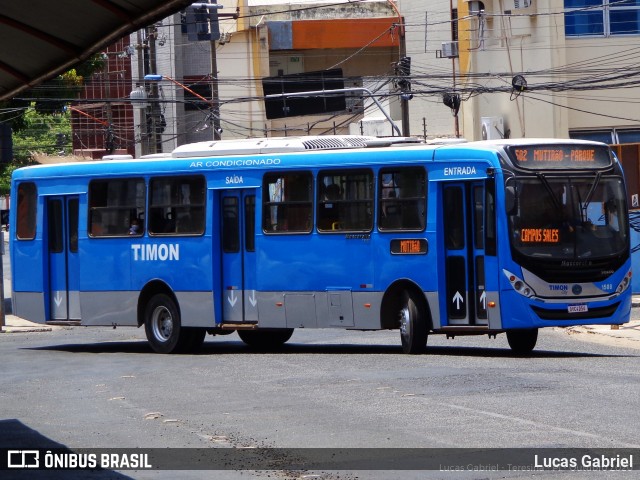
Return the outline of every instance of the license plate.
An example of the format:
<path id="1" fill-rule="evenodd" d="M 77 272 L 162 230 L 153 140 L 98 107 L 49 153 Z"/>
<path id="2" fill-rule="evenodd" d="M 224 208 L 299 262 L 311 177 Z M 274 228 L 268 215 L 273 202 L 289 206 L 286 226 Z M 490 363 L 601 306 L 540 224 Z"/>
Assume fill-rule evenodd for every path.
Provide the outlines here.
<path id="1" fill-rule="evenodd" d="M 588 305 L 586 304 L 580 304 L 576 305 L 568 305 L 568 313 L 576 313 L 587 312 L 588 310 Z"/>

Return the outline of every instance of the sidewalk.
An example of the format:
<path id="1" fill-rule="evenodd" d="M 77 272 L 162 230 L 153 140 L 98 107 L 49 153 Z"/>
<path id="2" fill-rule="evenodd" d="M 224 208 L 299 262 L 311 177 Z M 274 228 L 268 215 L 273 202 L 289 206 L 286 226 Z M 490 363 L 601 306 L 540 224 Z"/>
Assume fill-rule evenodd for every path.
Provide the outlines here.
<path id="1" fill-rule="evenodd" d="M 600 325 L 594 325 L 567 327 L 566 330 L 570 333 L 582 333 L 602 335 L 610 337 L 614 339 L 624 339 L 639 342 L 640 347 L 640 320 L 633 320 L 628 323 L 620 326 Z M 45 332 L 69 327 L 50 325 L 44 325 L 31 322 L 18 317 L 14 315 L 8 314 L 5 318 L 5 325 L 0 332 L 0 334 L 5 333 Z M 632 303 L 632 307 L 636 308 L 640 306 L 640 295 L 634 295 Z"/>
<path id="2" fill-rule="evenodd" d="M 56 326 L 44 325 L 28 321 L 11 314 L 7 314 L 5 317 L 5 325 L 1 328 L 0 334 L 5 333 L 14 333 L 37 332 L 47 332 L 62 328 L 62 326 Z"/>

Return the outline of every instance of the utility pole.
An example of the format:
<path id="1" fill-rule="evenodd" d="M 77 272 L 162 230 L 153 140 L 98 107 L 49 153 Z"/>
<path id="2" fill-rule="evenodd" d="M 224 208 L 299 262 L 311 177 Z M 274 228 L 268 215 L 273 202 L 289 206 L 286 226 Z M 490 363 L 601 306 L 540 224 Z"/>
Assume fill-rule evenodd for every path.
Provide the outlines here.
<path id="1" fill-rule="evenodd" d="M 214 3 L 210 0 L 206 2 L 192 3 L 187 12 L 187 26 L 188 38 L 193 41 L 204 40 L 208 39 L 210 47 L 211 71 L 211 91 L 210 110 L 211 122 L 213 133 L 213 140 L 220 140 L 222 131 L 220 121 L 219 89 L 216 46 L 216 42 L 220 37 L 219 27 L 218 23 L 219 17 L 224 17 L 237 18 L 238 14 L 218 14 L 217 10 L 223 8 L 223 5 Z"/>
<path id="2" fill-rule="evenodd" d="M 146 37 L 143 42 L 142 30 L 138 30 L 136 34 L 137 38 L 138 56 L 137 56 L 138 78 L 141 83 L 146 74 L 147 59 L 148 57 L 148 45 Z M 143 108 L 139 108 L 140 136 L 140 149 L 141 155 L 150 154 L 148 120 L 148 107 L 144 106 Z M 136 86 L 141 86 L 144 91 L 144 95 L 146 98 L 146 89 L 144 84 L 140 83 Z"/>
<path id="3" fill-rule="evenodd" d="M 211 54 L 211 67 L 212 71 L 211 76 L 211 113 L 212 117 L 213 140 L 220 140 L 222 131 L 220 121 L 219 91 L 217 62 L 216 45 L 216 40 L 212 38 L 210 42 Z"/>
<path id="4" fill-rule="evenodd" d="M 150 147 L 151 153 L 162 153 L 162 146 L 160 126 L 160 118 L 159 89 L 157 83 L 151 83 L 150 90 L 150 96 L 151 138 Z M 147 37 L 149 52 L 149 65 L 150 73 L 157 74 L 157 70 L 156 47 L 155 43 L 157 30 L 155 26 L 147 27 Z"/>
<path id="5" fill-rule="evenodd" d="M 458 112 L 460 107 L 460 96 L 456 92 L 456 59 L 455 55 L 452 59 L 452 71 L 453 91 L 454 95 L 457 95 L 457 105 L 452 107 L 454 115 L 454 130 L 456 138 L 460 138 L 460 133 Z M 452 41 L 458 41 L 458 28 L 457 24 L 458 20 L 457 8 L 455 11 L 456 13 L 455 18 L 452 18 L 451 29 Z M 453 4 L 453 0 L 450 0 L 450 10 L 452 17 L 454 12 Z"/>
<path id="6" fill-rule="evenodd" d="M 400 75 L 405 78 L 401 81 L 405 84 L 401 88 L 402 92 L 400 96 L 402 124 L 402 135 L 406 137 L 410 137 L 409 101 L 413 96 L 410 92 L 410 81 L 408 78 L 410 74 L 410 58 L 406 56 L 406 41 L 404 21 L 404 17 L 400 17 L 400 32 L 399 36 L 400 46 L 400 66 L 401 64 Z"/>

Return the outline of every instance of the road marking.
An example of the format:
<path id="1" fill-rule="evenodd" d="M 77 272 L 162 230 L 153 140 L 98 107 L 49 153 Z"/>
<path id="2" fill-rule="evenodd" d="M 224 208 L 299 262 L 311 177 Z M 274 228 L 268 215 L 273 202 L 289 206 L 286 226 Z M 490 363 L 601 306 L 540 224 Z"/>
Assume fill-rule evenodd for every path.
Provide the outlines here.
<path id="1" fill-rule="evenodd" d="M 450 404 L 449 407 L 460 410 L 477 414 L 479 414 L 503 420 L 507 420 L 544 429 L 546 431 L 552 430 L 563 433 L 584 437 L 610 441 L 618 447 L 621 448 L 640 448 L 640 445 L 621 442 L 617 439 L 612 439 L 604 437 L 600 435 L 582 431 L 559 427 L 526 419 L 473 408 Z"/>

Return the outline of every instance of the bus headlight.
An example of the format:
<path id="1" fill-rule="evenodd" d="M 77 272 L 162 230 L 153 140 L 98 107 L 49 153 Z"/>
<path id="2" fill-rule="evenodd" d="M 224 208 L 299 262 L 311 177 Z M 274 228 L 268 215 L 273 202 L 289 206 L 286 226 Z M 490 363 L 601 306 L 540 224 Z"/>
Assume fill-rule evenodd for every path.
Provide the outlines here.
<path id="1" fill-rule="evenodd" d="M 631 279 L 632 273 L 630 269 L 619 284 L 616 290 L 616 294 L 618 295 L 628 288 L 631 282 Z"/>
<path id="2" fill-rule="evenodd" d="M 536 294 L 532 287 L 525 282 L 514 274 L 506 270 L 503 270 L 504 275 L 505 274 L 514 290 L 518 293 L 524 296 L 529 298 L 535 296 Z"/>

